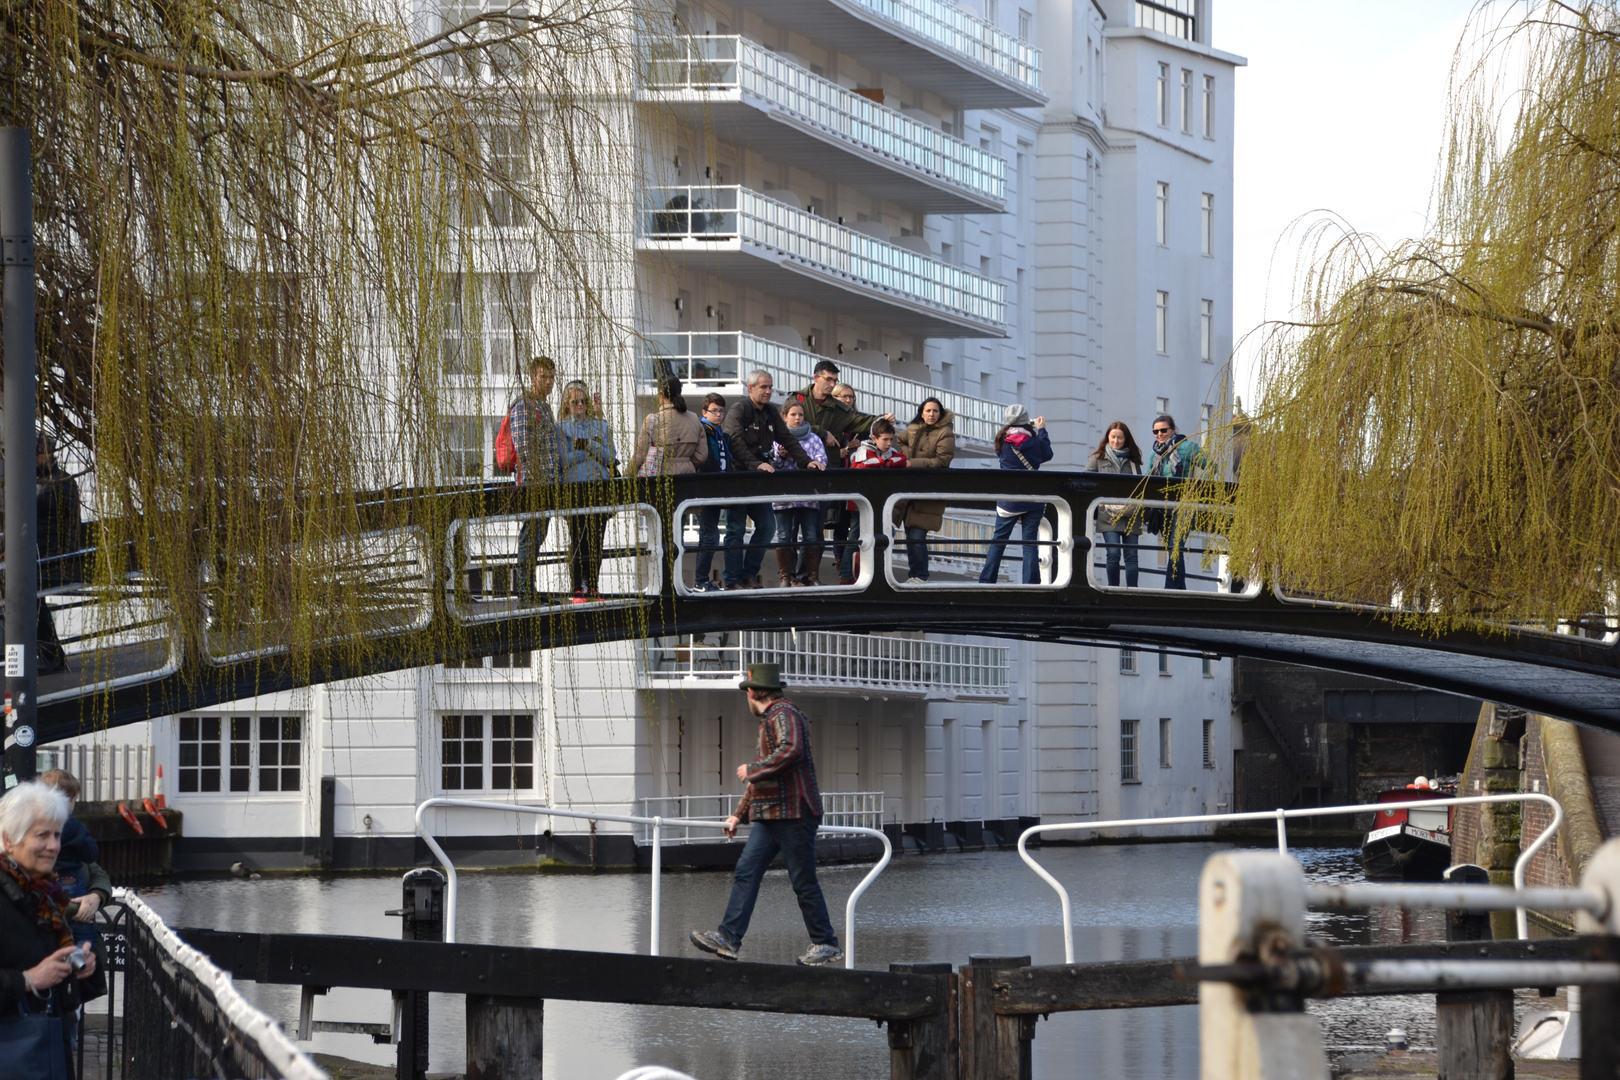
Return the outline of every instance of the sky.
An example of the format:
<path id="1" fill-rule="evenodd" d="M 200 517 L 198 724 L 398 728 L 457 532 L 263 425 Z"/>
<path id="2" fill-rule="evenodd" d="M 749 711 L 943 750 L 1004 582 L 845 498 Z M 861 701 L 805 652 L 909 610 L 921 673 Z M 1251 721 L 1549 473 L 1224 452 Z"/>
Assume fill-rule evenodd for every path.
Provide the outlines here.
<path id="1" fill-rule="evenodd" d="M 1452 60 L 1474 0 L 1357 0 L 1353 3 L 1288 0 L 1214 0 L 1212 26 L 1214 47 L 1249 60 L 1237 74 L 1234 217 L 1234 295 L 1235 387 L 1245 402 L 1254 401 L 1255 336 L 1246 344 L 1243 336 L 1266 319 L 1286 316 L 1299 272 L 1295 262 L 1306 222 L 1333 217 L 1388 244 L 1423 234 L 1443 135 Z"/>

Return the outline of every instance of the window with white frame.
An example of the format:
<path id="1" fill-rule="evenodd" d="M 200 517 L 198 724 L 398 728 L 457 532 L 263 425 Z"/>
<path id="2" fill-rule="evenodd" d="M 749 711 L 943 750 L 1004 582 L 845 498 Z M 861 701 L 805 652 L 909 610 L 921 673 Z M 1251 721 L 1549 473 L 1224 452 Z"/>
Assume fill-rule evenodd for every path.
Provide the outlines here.
<path id="1" fill-rule="evenodd" d="M 993 24 L 997 22 L 999 13 L 998 0 L 984 0 L 984 19 L 988 22 Z"/>
<path id="2" fill-rule="evenodd" d="M 1215 220 L 1214 208 L 1215 196 L 1211 193 L 1202 193 L 1200 203 L 1200 246 L 1202 256 L 1213 257 L 1214 251 L 1214 242 Z"/>
<path id="3" fill-rule="evenodd" d="M 1200 425 L 1199 430 L 1207 434 L 1212 426 L 1213 422 L 1213 413 L 1214 405 L 1207 403 L 1200 405 Z"/>
<path id="4" fill-rule="evenodd" d="M 1191 41 L 1196 39 L 1196 17 L 1195 0 L 1135 0 L 1136 25 L 1158 31 L 1167 35 Z"/>
<path id="5" fill-rule="evenodd" d="M 302 789 L 303 718 L 297 715 L 248 714 L 244 715 L 196 715 L 179 717 L 177 791 L 182 794 L 233 793 L 241 794 L 298 792 Z"/>
<path id="6" fill-rule="evenodd" d="M 1170 64 L 1160 62 L 1157 66 L 1158 71 L 1156 85 L 1156 109 L 1158 127 L 1169 127 Z"/>
<path id="7" fill-rule="evenodd" d="M 1119 651 L 1119 673 L 1133 675 L 1137 674 L 1137 657 L 1136 650 L 1122 647 Z"/>
<path id="8" fill-rule="evenodd" d="M 1167 397 L 1155 397 L 1155 410 L 1157 414 L 1168 414 L 1169 410 L 1170 399 Z"/>
<path id="9" fill-rule="evenodd" d="M 1181 130 L 1184 134 L 1193 134 L 1193 72 L 1189 69 L 1182 69 L 1180 73 L 1180 108 Z"/>
<path id="10" fill-rule="evenodd" d="M 1019 37 L 1021 41 L 1028 42 L 1032 40 L 1033 18 L 1032 13 L 1026 10 L 1020 10 L 1019 15 Z"/>
<path id="11" fill-rule="evenodd" d="M 482 371 L 496 376 L 517 374 L 520 354 L 532 345 L 532 301 L 533 278 L 528 275 L 473 275 L 451 274 L 444 277 L 441 340 L 441 364 L 448 375 L 472 376 Z"/>
<path id="12" fill-rule="evenodd" d="M 1213 140 L 1215 129 L 1215 77 L 1211 75 L 1204 75 L 1202 82 L 1202 137 Z"/>
<path id="13" fill-rule="evenodd" d="M 1121 719 L 1120 724 L 1120 770 L 1122 783 L 1140 783 L 1139 734 L 1139 721 L 1135 719 Z"/>
<path id="14" fill-rule="evenodd" d="M 1157 670 L 1159 675 L 1168 677 L 1171 673 L 1170 666 L 1170 655 L 1166 649 L 1160 648 L 1157 652 Z"/>
<path id="15" fill-rule="evenodd" d="M 1200 359 L 1207 363 L 1213 363 L 1213 337 L 1214 333 L 1213 314 L 1214 301 L 1209 299 L 1201 299 L 1200 304 Z"/>
<path id="16" fill-rule="evenodd" d="M 1155 340 L 1156 352 L 1160 355 L 1168 355 L 1168 317 L 1169 295 L 1167 291 L 1160 290 L 1156 292 L 1155 313 Z"/>
<path id="17" fill-rule="evenodd" d="M 1204 719 L 1202 723 L 1202 767 L 1213 769 L 1215 765 L 1214 754 L 1214 729 L 1215 721 L 1211 719 Z"/>
<path id="18" fill-rule="evenodd" d="M 1159 718 L 1159 767 L 1168 769 L 1172 767 L 1171 749 L 1172 745 L 1172 722 L 1170 718 Z"/>
<path id="19" fill-rule="evenodd" d="M 1155 182 L 1155 233 L 1156 243 L 1162 247 L 1168 245 L 1168 218 L 1169 184 L 1165 182 Z"/>
<path id="20" fill-rule="evenodd" d="M 531 793 L 535 788 L 536 741 L 534 716 L 530 713 L 460 714 L 442 714 L 440 744 L 441 786 L 444 791 L 501 791 Z"/>

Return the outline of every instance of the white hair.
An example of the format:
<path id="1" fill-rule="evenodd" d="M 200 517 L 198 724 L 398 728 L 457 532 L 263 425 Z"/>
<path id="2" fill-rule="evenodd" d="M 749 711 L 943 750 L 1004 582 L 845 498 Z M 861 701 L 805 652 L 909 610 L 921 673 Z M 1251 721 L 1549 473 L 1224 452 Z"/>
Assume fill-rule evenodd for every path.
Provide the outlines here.
<path id="1" fill-rule="evenodd" d="M 774 382 L 774 378 L 770 372 L 763 369 L 756 369 L 748 373 L 745 385 L 750 388 L 754 387 L 763 380 L 770 379 Z"/>
<path id="2" fill-rule="evenodd" d="M 0 842 L 19 845 L 36 824 L 43 822 L 59 828 L 68 820 L 70 803 L 66 795 L 55 788 L 38 781 L 19 783 L 0 800 Z"/>

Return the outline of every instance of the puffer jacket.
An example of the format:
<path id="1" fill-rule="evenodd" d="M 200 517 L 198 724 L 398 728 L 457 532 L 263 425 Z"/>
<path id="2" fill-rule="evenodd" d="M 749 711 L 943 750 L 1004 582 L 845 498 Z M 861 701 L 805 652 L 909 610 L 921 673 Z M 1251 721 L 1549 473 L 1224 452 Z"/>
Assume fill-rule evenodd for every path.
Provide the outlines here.
<path id="1" fill-rule="evenodd" d="M 663 448 L 663 459 L 660 476 L 694 474 L 709 456 L 708 440 L 696 415 L 690 412 L 679 412 L 670 404 L 663 404 L 656 413 L 648 414 L 639 432 L 634 455 L 630 465 L 631 475 L 638 475 L 652 445 Z"/>
<path id="2" fill-rule="evenodd" d="M 909 468 L 950 468 L 955 452 L 953 413 L 949 410 L 943 410 L 940 420 L 931 425 L 914 420 L 898 435 L 897 443 L 907 457 Z M 944 501 L 924 500 L 907 502 L 902 520 L 905 526 L 937 531 L 942 527 L 946 505 Z"/>
<path id="3" fill-rule="evenodd" d="M 1098 531 L 1138 535 L 1143 532 L 1143 515 L 1127 503 L 1100 503 L 1096 513 Z M 1141 466 L 1128 460 L 1119 468 L 1104 450 L 1096 450 L 1091 453 L 1086 466 L 1086 471 L 1141 476 Z"/>
<path id="4" fill-rule="evenodd" d="M 1037 471 L 1040 465 L 1052 459 L 1054 453 L 1047 430 L 1021 426 L 1007 432 L 998 454 L 1000 469 L 1016 471 Z M 1045 504 L 1038 502 L 997 502 L 997 510 L 1003 515 L 1014 516 L 1042 509 Z"/>

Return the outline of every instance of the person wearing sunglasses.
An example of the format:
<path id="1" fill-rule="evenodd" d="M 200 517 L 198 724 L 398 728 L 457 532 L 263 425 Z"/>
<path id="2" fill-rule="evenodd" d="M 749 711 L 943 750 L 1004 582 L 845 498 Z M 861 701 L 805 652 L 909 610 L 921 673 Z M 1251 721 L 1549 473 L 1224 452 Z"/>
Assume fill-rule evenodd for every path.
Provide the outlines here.
<path id="1" fill-rule="evenodd" d="M 1205 457 L 1197 443 L 1177 432 L 1175 422 L 1168 413 L 1160 413 L 1152 423 L 1153 443 L 1150 449 L 1146 475 L 1173 479 L 1183 479 L 1190 475 L 1193 469 L 1205 463 Z M 1186 590 L 1186 568 L 1182 550 L 1183 541 L 1175 510 L 1163 511 L 1159 534 L 1168 554 L 1164 588 Z"/>

